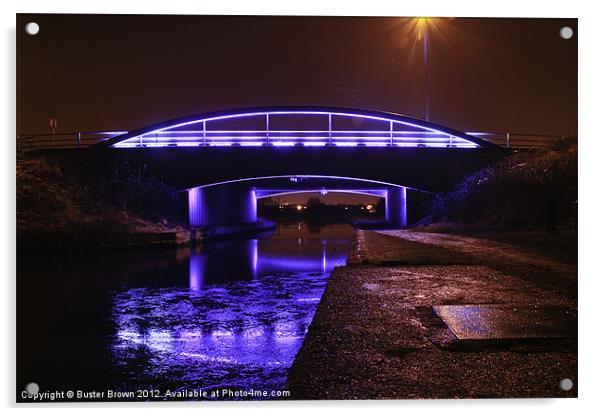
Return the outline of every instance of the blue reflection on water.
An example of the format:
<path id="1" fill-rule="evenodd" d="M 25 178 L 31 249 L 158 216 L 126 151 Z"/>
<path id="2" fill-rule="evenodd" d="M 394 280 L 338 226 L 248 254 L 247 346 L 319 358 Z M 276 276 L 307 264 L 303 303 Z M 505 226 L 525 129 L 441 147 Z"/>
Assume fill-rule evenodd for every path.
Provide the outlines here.
<path id="1" fill-rule="evenodd" d="M 218 388 L 275 390 L 284 388 L 287 372 L 303 340 L 321 297 L 330 272 L 335 266 L 344 264 L 351 230 L 349 226 L 328 226 L 316 235 L 295 226 L 280 228 L 272 238 L 225 242 L 207 246 L 201 251 L 193 251 L 189 257 L 189 285 L 185 287 L 145 287 L 131 288 L 115 294 L 113 312 L 117 331 L 112 350 L 118 365 L 127 376 L 122 387 L 137 388 L 141 386 L 176 390 L 197 388 L 210 389 Z"/>

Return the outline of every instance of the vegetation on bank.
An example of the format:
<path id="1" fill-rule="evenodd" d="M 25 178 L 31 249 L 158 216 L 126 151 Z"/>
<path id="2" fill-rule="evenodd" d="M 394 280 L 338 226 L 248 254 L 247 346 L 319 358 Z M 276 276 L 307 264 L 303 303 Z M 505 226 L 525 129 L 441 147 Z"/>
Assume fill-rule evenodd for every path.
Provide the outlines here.
<path id="1" fill-rule="evenodd" d="M 546 150 L 524 150 L 513 153 L 499 162 L 486 167 L 466 177 L 450 192 L 438 195 L 433 202 L 432 213 L 423 223 L 451 223 L 468 224 L 477 226 L 530 227 L 545 226 L 552 230 L 556 226 L 576 226 L 577 190 L 577 152 L 578 148 L 576 140 L 566 140 Z"/>
<path id="2" fill-rule="evenodd" d="M 56 250 L 116 246 L 124 245 L 124 236 L 130 235 L 185 231 L 179 218 L 179 202 L 177 192 L 158 179 L 140 169 L 132 170 L 126 166 L 120 169 L 115 169 L 111 175 L 99 174 L 95 175 L 78 166 L 73 166 L 48 158 L 19 154 L 17 158 L 17 243 L 19 248 L 27 250 Z"/>

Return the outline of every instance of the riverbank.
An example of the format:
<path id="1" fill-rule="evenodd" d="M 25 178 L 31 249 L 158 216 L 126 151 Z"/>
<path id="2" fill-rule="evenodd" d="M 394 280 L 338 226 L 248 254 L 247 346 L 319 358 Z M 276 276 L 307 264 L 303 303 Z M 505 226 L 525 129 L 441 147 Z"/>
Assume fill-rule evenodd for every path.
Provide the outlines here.
<path id="1" fill-rule="evenodd" d="M 272 230 L 276 228 L 276 223 L 263 220 L 259 220 L 255 222 L 230 226 L 216 226 L 194 229 L 189 229 L 179 226 L 164 226 L 160 224 L 152 224 L 146 227 L 126 227 L 119 229 L 109 227 L 91 228 L 87 225 L 66 229 L 37 229 L 22 231 L 18 234 L 18 245 L 22 252 L 58 252 L 104 250 L 128 248 L 177 246 L 202 243 L 207 243 L 245 237 L 249 238 Z"/>
<path id="2" fill-rule="evenodd" d="M 496 237 L 493 231 L 487 238 L 452 234 L 394 230 L 379 232 L 359 230 L 356 235 L 347 266 L 334 269 L 304 342 L 289 373 L 287 385 L 293 399 L 381 399 L 450 398 L 577 397 L 576 300 L 577 278 L 576 263 L 554 257 L 557 251 L 571 252 L 571 236 L 565 244 L 555 241 L 556 249 L 536 250 L 520 244 L 520 238 Z M 567 393 L 559 388 L 560 379 L 570 378 L 576 386 Z M 528 241 L 535 241 L 545 237 L 533 235 Z M 550 323 L 543 333 L 540 323 Z"/>
<path id="3" fill-rule="evenodd" d="M 145 172 L 125 166 L 118 168 L 111 175 L 90 171 L 86 166 L 78 166 L 50 158 L 21 154 L 17 157 L 17 245 L 20 252 L 63 252 L 99 250 L 136 247 L 174 246 L 205 241 L 214 241 L 255 235 L 275 228 L 275 223 L 260 219 L 252 223 L 229 226 L 213 226 L 196 229 L 189 229 L 186 207 L 183 194 L 160 179 Z"/>
<path id="4" fill-rule="evenodd" d="M 556 143 L 551 148 L 532 150 L 515 151 L 503 159 L 468 175 L 456 184 L 454 188 L 447 192 L 437 194 L 434 204 L 428 209 L 429 216 L 421 221 L 421 224 L 448 222 L 459 224 L 464 227 L 539 227 L 544 226 L 551 230 L 561 226 L 576 228 L 577 222 L 577 174 L 578 144 L 576 139 L 567 139 Z"/>
<path id="5" fill-rule="evenodd" d="M 190 241 L 190 232 L 178 216 L 179 205 L 177 192 L 157 178 L 128 168 L 118 169 L 110 176 L 95 172 L 88 172 L 85 166 L 78 166 L 50 158 L 19 154 L 17 160 L 17 245 L 20 251 L 38 252 L 63 250 L 67 251 L 139 246 L 172 245 Z"/>

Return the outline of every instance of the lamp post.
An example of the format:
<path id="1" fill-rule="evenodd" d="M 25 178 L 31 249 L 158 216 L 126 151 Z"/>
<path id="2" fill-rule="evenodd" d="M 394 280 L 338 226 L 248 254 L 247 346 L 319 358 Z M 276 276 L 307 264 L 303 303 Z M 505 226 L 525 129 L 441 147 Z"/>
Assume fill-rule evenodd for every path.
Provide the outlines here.
<path id="1" fill-rule="evenodd" d="M 429 92 L 428 59 L 428 33 L 427 26 L 425 23 L 423 26 L 423 42 L 424 64 L 424 79 L 425 101 L 425 120 L 429 122 Z"/>
<path id="2" fill-rule="evenodd" d="M 430 116 L 429 105 L 429 83 L 428 60 L 428 18 L 424 17 L 421 17 L 416 20 L 419 38 L 422 35 L 423 45 L 424 69 L 424 107 L 425 105 L 424 114 L 425 120 L 429 121 Z"/>

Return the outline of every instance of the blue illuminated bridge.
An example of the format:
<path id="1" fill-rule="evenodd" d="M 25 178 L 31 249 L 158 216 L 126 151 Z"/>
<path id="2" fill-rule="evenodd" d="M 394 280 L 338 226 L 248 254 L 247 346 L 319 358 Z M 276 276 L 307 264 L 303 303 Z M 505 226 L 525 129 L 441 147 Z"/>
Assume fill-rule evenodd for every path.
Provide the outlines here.
<path id="1" fill-rule="evenodd" d="M 287 147 L 295 146 L 314 147 L 394 147 L 461 148 L 496 147 L 488 141 L 443 126 L 397 114 L 378 111 L 333 107 L 269 107 L 264 108 L 233 110 L 190 116 L 150 126 L 114 137 L 99 145 L 117 148 L 184 147 L 224 147 L 240 146 L 251 147 L 264 146 Z"/>
<path id="2" fill-rule="evenodd" d="M 413 198 L 422 191 L 433 192 L 450 189 L 460 178 L 500 157 L 505 152 L 500 147 L 479 137 L 429 122 L 397 114 L 370 110 L 335 107 L 266 107 L 207 113 L 171 120 L 108 138 L 80 153 L 92 164 L 101 168 L 126 162 L 131 165 L 143 166 L 188 193 L 189 218 L 191 226 L 200 228 L 256 222 L 256 202 L 259 198 L 304 191 L 331 192 L 336 191 L 375 195 L 385 198 L 387 220 L 391 225 L 402 227 L 407 225 Z"/>

